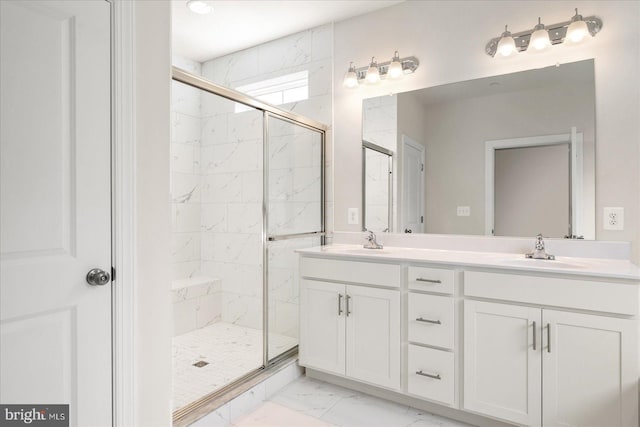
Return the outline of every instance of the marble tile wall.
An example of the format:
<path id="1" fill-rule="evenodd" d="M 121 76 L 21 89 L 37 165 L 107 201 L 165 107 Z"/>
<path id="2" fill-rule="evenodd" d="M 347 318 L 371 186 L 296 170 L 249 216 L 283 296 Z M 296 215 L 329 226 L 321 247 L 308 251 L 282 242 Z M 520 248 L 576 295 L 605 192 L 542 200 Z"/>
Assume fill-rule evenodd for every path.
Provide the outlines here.
<path id="1" fill-rule="evenodd" d="M 262 261 L 263 119 L 261 111 L 253 110 L 235 113 L 235 102 L 173 82 L 172 95 L 171 187 L 173 223 L 172 255 L 174 279 L 204 276 L 221 279 L 221 321 L 253 328 L 262 328 Z M 332 27 L 327 25 L 270 42 L 200 64 L 183 58 L 174 57 L 174 65 L 227 87 L 233 88 L 295 72 L 309 70 L 309 99 L 279 106 L 324 123 L 331 123 L 332 47 Z M 273 200 L 270 205 L 269 228 L 272 235 L 320 230 L 320 139 L 318 134 L 276 119 L 270 119 L 270 194 Z M 293 337 L 297 336 L 297 295 L 291 295 L 290 273 L 280 267 L 272 280 L 283 280 L 273 285 L 278 297 L 272 300 L 273 311 L 270 331 Z"/>
<path id="2" fill-rule="evenodd" d="M 173 280 L 197 276 L 200 272 L 201 250 L 201 202 L 200 162 L 201 154 L 201 91 L 178 82 L 172 81 L 170 169 L 171 177 L 170 182 L 172 218 L 172 262 Z M 174 65 L 193 73 L 200 74 L 201 68 L 199 63 L 175 56 L 173 60 Z"/>
<path id="3" fill-rule="evenodd" d="M 262 115 L 256 111 L 236 113 L 233 104 L 225 100 L 204 95 L 202 101 L 201 165 L 202 171 L 201 203 L 202 207 L 201 272 L 223 279 L 223 321 L 243 326 L 262 328 L 262 257 L 261 242 L 262 220 Z M 332 26 L 323 26 L 202 63 L 202 76 L 224 86 L 233 88 L 303 70 L 309 70 L 309 99 L 278 106 L 324 123 L 331 123 L 332 47 Z M 270 194 L 273 201 L 269 207 L 269 230 L 272 235 L 320 230 L 320 139 L 310 131 L 270 118 Z M 297 296 L 283 291 L 271 300 L 270 332 L 297 337 Z M 273 285 L 273 289 L 291 289 L 290 275 L 281 269 L 271 280 L 284 280 Z"/>

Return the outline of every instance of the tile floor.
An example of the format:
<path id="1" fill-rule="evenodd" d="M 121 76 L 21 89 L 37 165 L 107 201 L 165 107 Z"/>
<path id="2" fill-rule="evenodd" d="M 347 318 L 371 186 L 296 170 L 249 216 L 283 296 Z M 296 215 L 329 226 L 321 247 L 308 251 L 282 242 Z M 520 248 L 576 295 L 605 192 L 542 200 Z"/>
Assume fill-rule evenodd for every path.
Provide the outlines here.
<path id="1" fill-rule="evenodd" d="M 219 411 L 192 425 L 192 427 L 358 427 L 470 427 L 470 425 L 428 413 L 424 411 L 391 402 L 306 377 L 301 377 L 286 386 L 264 401 L 242 411 L 237 407 L 233 410 Z"/>
<path id="2" fill-rule="evenodd" d="M 226 323 L 220 322 L 173 337 L 173 410 L 178 409 L 220 388 L 262 365 L 263 338 L 261 330 L 253 329 Z M 270 334 L 270 353 L 278 354 L 291 348 L 297 344 L 297 339 L 282 335 Z M 207 366 L 197 367 L 192 365 L 199 361 L 207 362 Z"/>

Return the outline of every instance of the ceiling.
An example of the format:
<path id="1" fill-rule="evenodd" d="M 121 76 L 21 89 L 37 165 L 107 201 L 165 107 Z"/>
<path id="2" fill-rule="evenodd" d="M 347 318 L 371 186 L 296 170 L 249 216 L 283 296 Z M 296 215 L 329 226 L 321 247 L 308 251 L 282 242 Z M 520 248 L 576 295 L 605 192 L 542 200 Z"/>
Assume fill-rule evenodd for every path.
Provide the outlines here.
<path id="1" fill-rule="evenodd" d="M 199 15 L 192 12 L 186 7 L 186 0 L 172 0 L 172 41 L 173 53 L 196 61 L 201 62 L 311 28 L 363 14 L 401 2 L 403 0 L 375 0 L 371 1 L 351 0 L 289 0 L 279 1 L 265 0 L 261 1 L 243 0 L 207 1 L 214 9 L 209 15 Z"/>

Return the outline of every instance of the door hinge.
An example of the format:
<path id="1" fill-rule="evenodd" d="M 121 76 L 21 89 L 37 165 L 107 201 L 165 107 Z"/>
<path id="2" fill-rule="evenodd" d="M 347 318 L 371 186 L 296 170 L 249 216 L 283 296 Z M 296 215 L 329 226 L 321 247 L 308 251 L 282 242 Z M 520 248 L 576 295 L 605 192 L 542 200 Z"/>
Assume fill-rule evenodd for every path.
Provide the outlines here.
<path id="1" fill-rule="evenodd" d="M 424 170 L 424 164 L 421 164 L 421 172 L 425 171 Z"/>
<path id="2" fill-rule="evenodd" d="M 423 223 L 424 221 L 423 220 L 423 216 L 420 217 L 420 222 Z"/>
<path id="3" fill-rule="evenodd" d="M 116 271 L 114 267 L 112 265 L 111 270 L 111 280 L 112 282 L 115 281 L 116 273 Z"/>

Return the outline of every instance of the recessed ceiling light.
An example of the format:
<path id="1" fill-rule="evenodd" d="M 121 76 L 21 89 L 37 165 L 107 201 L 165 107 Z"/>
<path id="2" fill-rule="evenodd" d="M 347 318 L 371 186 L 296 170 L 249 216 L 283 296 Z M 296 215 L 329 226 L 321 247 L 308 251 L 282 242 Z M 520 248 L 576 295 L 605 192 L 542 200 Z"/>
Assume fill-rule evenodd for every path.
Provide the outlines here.
<path id="1" fill-rule="evenodd" d="M 206 2 L 202 0 L 187 0 L 186 4 L 189 9 L 193 12 L 199 14 L 207 14 L 211 12 L 212 11 L 212 7 Z"/>

